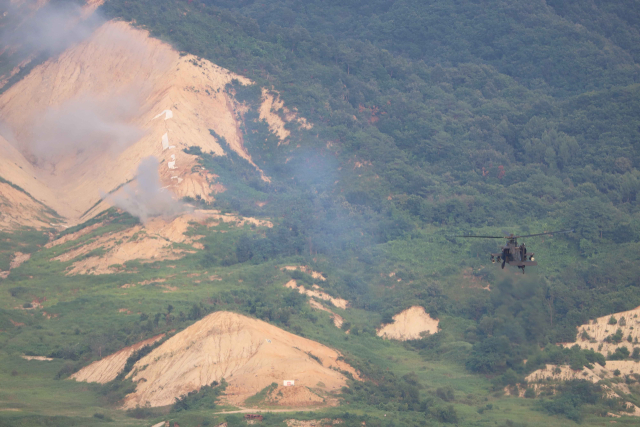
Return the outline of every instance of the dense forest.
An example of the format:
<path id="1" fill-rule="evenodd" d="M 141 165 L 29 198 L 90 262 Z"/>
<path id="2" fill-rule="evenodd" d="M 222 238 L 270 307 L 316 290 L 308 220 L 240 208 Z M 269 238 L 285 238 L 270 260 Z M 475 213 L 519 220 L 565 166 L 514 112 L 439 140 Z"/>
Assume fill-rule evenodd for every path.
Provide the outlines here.
<path id="1" fill-rule="evenodd" d="M 257 81 L 256 87 L 232 89 L 248 104 L 259 102 L 260 86 L 273 87 L 291 107 L 315 124 L 311 131 L 295 131 L 292 137 L 300 147 L 250 138 L 264 133 L 247 132 L 249 149 L 260 166 L 279 183 L 261 189 L 255 178 L 245 174 L 244 182 L 253 192 L 233 191 L 217 202 L 222 206 L 254 215 L 250 197 L 283 198 L 297 206 L 294 211 L 265 213 L 285 218 L 281 230 L 263 239 L 246 238 L 238 247 L 239 261 L 258 261 L 279 255 L 284 247 L 302 254 L 311 240 L 314 251 L 335 259 L 350 259 L 361 271 L 384 260 L 393 241 L 437 249 L 436 241 L 456 254 L 452 264 L 476 266 L 479 262 L 465 257 L 491 251 L 494 243 L 460 241 L 447 236 L 477 230 L 536 232 L 574 228 L 575 233 L 554 239 L 560 246 L 539 276 L 526 283 L 509 284 L 486 300 L 473 299 L 454 305 L 447 292 L 406 291 L 404 296 L 383 300 L 371 296 L 376 278 L 346 278 L 340 290 L 365 308 L 392 312 L 413 297 L 429 307 L 479 321 L 495 317 L 501 326 L 486 336 L 508 336 L 510 345 L 571 341 L 575 325 L 597 315 L 638 306 L 640 295 L 634 285 L 638 272 L 633 249 L 639 238 L 637 193 L 640 189 L 638 141 L 640 130 L 638 19 L 629 2 L 533 2 L 480 1 L 472 4 L 451 2 L 383 1 L 168 2 L 164 3 L 110 1 L 103 7 L 108 16 L 132 20 L 181 49 L 208 59 Z M 426 271 L 439 268 L 427 262 Z M 247 126 L 262 126 L 247 119 Z"/>

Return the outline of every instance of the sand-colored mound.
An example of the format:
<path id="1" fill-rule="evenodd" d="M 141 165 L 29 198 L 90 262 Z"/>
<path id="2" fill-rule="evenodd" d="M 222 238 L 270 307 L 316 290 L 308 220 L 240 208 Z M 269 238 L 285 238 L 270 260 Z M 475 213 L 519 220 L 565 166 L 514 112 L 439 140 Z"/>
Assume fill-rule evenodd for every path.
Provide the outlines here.
<path id="1" fill-rule="evenodd" d="M 98 361 L 92 363 L 69 377 L 78 381 L 95 382 L 103 384 L 113 380 L 120 374 L 124 368 L 127 360 L 134 352 L 146 346 L 151 345 L 163 338 L 165 334 L 161 334 L 133 345 L 125 348 Z"/>
<path id="2" fill-rule="evenodd" d="M 631 354 L 633 347 L 640 347 L 639 339 L 640 341 L 640 307 L 628 311 L 600 317 L 589 323 L 582 325 L 577 328 L 576 343 L 566 343 L 561 345 L 569 347 L 577 344 L 584 349 L 591 349 L 601 353 L 606 356 L 609 353 L 614 353 L 618 347 L 626 347 Z M 613 337 L 617 332 L 619 328 L 622 333 L 621 341 L 616 343 Z M 610 323 L 612 318 L 615 319 L 615 324 Z M 607 343 L 607 337 L 610 337 Z"/>
<path id="3" fill-rule="evenodd" d="M 439 320 L 431 318 L 429 314 L 425 312 L 424 308 L 420 306 L 414 306 L 398 314 L 393 317 L 393 323 L 383 326 L 377 331 L 377 335 L 384 338 L 405 341 L 415 339 L 420 339 L 424 333 L 434 334 L 438 332 L 438 328 Z"/>
<path id="4" fill-rule="evenodd" d="M 243 84 L 251 84 L 249 80 L 191 55 L 182 56 L 167 44 L 149 37 L 146 31 L 134 29 L 124 22 L 108 22 L 101 26 L 86 40 L 68 49 L 59 56 L 36 67 L 23 79 L 0 96 L 0 114 L 10 130 L 12 144 L 0 139 L 0 169 L 4 178 L 14 183 L 73 223 L 81 218 L 86 219 L 106 208 L 104 202 L 86 212 L 101 199 L 101 192 L 108 192 L 135 178 L 136 169 L 142 158 L 153 155 L 161 160 L 160 174 L 163 185 L 179 197 L 188 196 L 211 200 L 210 193 L 220 189 L 213 181 L 215 177 L 197 165 L 195 156 L 184 153 L 183 148 L 198 146 L 204 151 L 224 155 L 223 150 L 209 129 L 224 137 L 231 149 L 251 163 L 250 157 L 244 148 L 237 106 L 232 96 L 225 92 L 225 85 L 235 78 Z M 36 161 L 31 158 L 33 131 L 52 110 L 66 121 L 65 109 L 75 102 L 103 105 L 113 103 L 115 99 L 137 107 L 129 113 L 124 124 L 142 130 L 142 138 L 122 150 L 91 147 L 69 153 L 61 158 L 46 158 Z"/>
<path id="5" fill-rule="evenodd" d="M 307 289 L 302 285 L 298 285 L 295 280 L 291 280 L 285 284 L 285 287 L 296 290 L 300 293 L 308 296 L 318 298 L 322 300 L 329 301 L 336 307 L 344 309 L 348 308 L 348 301 L 340 298 L 335 298 L 324 292 L 323 292 L 319 286 L 314 284 L 312 289 Z"/>
<path id="6" fill-rule="evenodd" d="M 126 397 L 124 407 L 131 408 L 148 404 L 153 407 L 172 404 L 177 397 L 224 378 L 228 383 L 227 398 L 230 403 L 238 405 L 274 382 L 280 384 L 285 380 L 294 379 L 296 386 L 308 387 L 325 392 L 336 392 L 346 384 L 346 377 L 335 369 L 354 371 L 350 366 L 339 360 L 340 354 L 334 350 L 318 343 L 292 334 L 262 321 L 229 312 L 217 312 L 207 316 L 171 338 L 136 363 L 131 375 L 137 384 L 136 391 Z"/>

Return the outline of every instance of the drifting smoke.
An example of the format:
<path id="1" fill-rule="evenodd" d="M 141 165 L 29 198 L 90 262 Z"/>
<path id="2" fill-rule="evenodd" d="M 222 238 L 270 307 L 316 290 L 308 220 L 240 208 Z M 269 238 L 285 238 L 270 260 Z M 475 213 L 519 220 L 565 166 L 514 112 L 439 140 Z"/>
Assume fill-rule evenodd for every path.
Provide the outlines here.
<path id="1" fill-rule="evenodd" d="M 137 185 L 135 188 L 129 185 L 124 186 L 122 195 L 105 197 L 117 207 L 126 211 L 132 215 L 137 217 L 145 224 L 150 218 L 157 217 L 170 218 L 191 210 L 191 208 L 183 203 L 174 199 L 169 191 L 164 191 L 161 186 L 158 170 L 159 164 L 158 159 L 152 155 L 143 159 L 138 167 L 137 174 Z"/>
<path id="2" fill-rule="evenodd" d="M 54 163 L 68 156 L 79 156 L 109 151 L 113 153 L 117 153 L 140 139 L 144 133 L 141 129 L 127 122 L 138 113 L 139 107 L 137 100 L 132 96 L 115 96 L 105 99 L 94 97 L 85 97 L 67 102 L 55 108 L 51 108 L 35 121 L 29 140 L 29 150 L 34 158 L 39 162 L 47 162 Z"/>
<path id="3" fill-rule="evenodd" d="M 71 2 L 58 2 L 45 5 L 33 12 L 37 5 L 34 1 L 18 5 L 9 0 L 0 0 L 0 9 L 5 15 L 5 20 L 10 21 L 10 25 L 3 25 L 0 34 L 0 42 L 3 47 L 9 47 L 31 53 L 43 53 L 50 55 L 58 53 L 66 48 L 87 38 L 97 26 L 105 21 L 96 14 L 89 16 L 84 16 L 82 9 L 79 5 Z"/>

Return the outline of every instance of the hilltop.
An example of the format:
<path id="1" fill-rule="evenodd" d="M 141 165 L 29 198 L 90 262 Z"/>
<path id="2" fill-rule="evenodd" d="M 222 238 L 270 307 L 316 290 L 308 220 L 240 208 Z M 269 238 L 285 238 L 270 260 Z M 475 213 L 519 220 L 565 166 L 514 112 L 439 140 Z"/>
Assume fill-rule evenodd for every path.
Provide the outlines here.
<path id="1" fill-rule="evenodd" d="M 486 1 L 467 3 L 402 0 L 361 2 L 291 1 L 11 0 L 0 9 L 0 353 L 0 425 L 101 425 L 111 419 L 119 425 L 245 425 L 244 414 L 263 414 L 263 425 L 316 423 L 378 426 L 426 424 L 560 426 L 573 421 L 592 426 L 614 421 L 633 426 L 640 397 L 636 357 L 639 261 L 640 121 L 640 16 L 628 2 Z M 539 264 L 525 273 L 491 264 L 489 254 L 499 250 L 500 240 L 460 239 L 460 235 L 534 234 L 567 228 L 575 232 L 525 239 Z"/>

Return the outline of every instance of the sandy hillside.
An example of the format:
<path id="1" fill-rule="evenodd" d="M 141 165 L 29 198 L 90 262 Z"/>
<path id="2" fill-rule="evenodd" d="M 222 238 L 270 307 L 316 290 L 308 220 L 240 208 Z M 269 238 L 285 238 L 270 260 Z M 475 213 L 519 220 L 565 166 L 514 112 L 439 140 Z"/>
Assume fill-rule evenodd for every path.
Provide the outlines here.
<path id="1" fill-rule="evenodd" d="M 577 328 L 576 342 L 560 344 L 566 347 L 571 347 L 577 345 L 584 349 L 591 349 L 606 356 L 613 353 L 620 347 L 626 347 L 631 354 L 634 347 L 640 347 L 638 340 L 639 334 L 638 330 L 640 307 L 611 315 L 603 316 Z M 629 375 L 640 374 L 640 361 L 630 360 L 607 360 L 605 367 L 595 364 L 592 369 L 586 367 L 581 370 L 573 370 L 568 366 L 546 365 L 545 368 L 536 370 L 526 377 L 527 385 L 538 392 L 544 391 L 553 393 L 557 383 L 575 379 L 582 379 L 597 383 L 603 380 L 610 380 L 616 377 L 623 379 Z M 614 382 L 610 385 L 603 385 L 609 397 L 626 399 L 625 395 L 629 394 L 629 388 L 625 382 Z M 627 415 L 640 416 L 640 408 L 627 401 L 626 405 L 634 410 L 630 413 L 624 413 Z M 619 329 L 622 333 L 620 342 L 616 343 L 611 338 Z M 525 387 L 520 387 L 518 393 L 520 397 L 524 396 Z"/>
<path id="2" fill-rule="evenodd" d="M 11 145 L 4 140 L 0 141 L 0 170 L 4 178 L 23 188 L 34 197 L 72 221 L 77 220 L 100 199 L 100 191 L 107 192 L 134 178 L 140 159 L 153 154 L 161 160 L 160 173 L 163 184 L 179 196 L 199 196 L 210 201 L 213 176 L 197 167 L 194 157 L 182 152 L 188 146 L 199 146 L 204 151 L 224 155 L 223 150 L 208 130 L 212 129 L 225 138 L 231 148 L 247 160 L 252 161 L 244 148 L 235 101 L 223 89 L 234 78 L 244 84 L 251 84 L 249 80 L 191 55 L 181 56 L 167 44 L 149 37 L 146 31 L 134 29 L 124 22 L 108 22 L 101 26 L 90 38 L 37 67 L 28 75 L 0 96 L 0 115 L 10 130 Z M 136 107 L 126 119 L 126 124 L 141 130 L 142 138 L 124 150 L 88 149 L 80 155 L 72 153 L 62 158 L 39 160 L 35 167 L 30 153 L 34 130 L 51 111 L 64 118 L 64 109 L 74 102 L 87 101 L 99 104 L 125 100 Z"/>
<path id="3" fill-rule="evenodd" d="M 576 344 L 585 349 L 591 349 L 601 353 L 606 356 L 609 353 L 614 353 L 617 347 L 627 347 L 630 353 L 633 351 L 633 347 L 640 347 L 638 341 L 640 338 L 640 306 L 635 309 L 610 315 L 600 317 L 589 323 L 582 325 L 577 328 L 576 343 L 567 343 L 562 345 L 570 347 Z M 606 338 L 615 334 L 620 329 L 622 333 L 622 340 L 618 343 L 605 341 Z M 609 323 L 612 316 L 615 320 L 615 324 Z M 629 340 L 631 336 L 631 343 Z"/>
<path id="4" fill-rule="evenodd" d="M 181 258 L 186 253 L 185 249 L 172 247 L 174 243 L 194 244 L 194 237 L 186 237 L 185 234 L 193 217 L 187 214 L 169 221 L 157 217 L 144 225 L 138 225 L 116 233 L 107 233 L 71 249 L 56 257 L 55 260 L 66 262 L 82 257 L 79 261 L 73 263 L 67 273 L 68 275 L 83 274 L 107 274 L 119 271 L 127 261 L 136 260 L 151 262 Z M 96 250 L 102 251 L 99 255 L 83 257 Z"/>
<path id="5" fill-rule="evenodd" d="M 23 192 L 6 183 L 0 182 L 0 230 L 17 228 L 24 226 L 44 228 L 51 227 L 51 222 L 55 220 L 50 213 L 47 212 L 45 207 Z"/>
<path id="6" fill-rule="evenodd" d="M 424 308 L 420 306 L 414 306 L 398 314 L 393 317 L 393 323 L 382 326 L 377 332 L 378 336 L 388 339 L 392 339 L 404 341 L 414 339 L 420 339 L 423 333 L 435 334 L 439 330 L 438 325 L 440 320 L 431 318 L 429 314 L 425 312 Z"/>
<path id="7" fill-rule="evenodd" d="M 346 378 L 335 369 L 354 371 L 351 367 L 337 358 L 341 355 L 334 350 L 313 341 L 294 335 L 265 322 L 230 312 L 217 312 L 207 316 L 171 338 L 136 363 L 131 375 L 137 387 L 135 392 L 126 397 L 124 407 L 131 408 L 137 405 L 163 406 L 174 403 L 176 397 L 225 378 L 228 383 L 227 398 L 231 404 L 239 405 L 246 399 L 273 383 L 282 384 L 283 380 L 293 380 L 304 392 L 300 393 L 300 400 L 309 405 L 308 386 L 317 394 L 337 391 L 346 384 Z M 295 398 L 287 396 L 287 405 L 291 405 Z"/>
<path id="8" fill-rule="evenodd" d="M 95 382 L 103 384 L 115 379 L 120 372 L 124 369 L 127 359 L 136 351 L 146 346 L 151 345 L 164 337 L 164 333 L 125 348 L 113 354 L 91 364 L 85 367 L 70 377 L 78 381 Z"/>
<path id="9" fill-rule="evenodd" d="M 142 262 L 152 262 L 182 258 L 186 254 L 203 248 L 202 244 L 197 241 L 202 236 L 186 236 L 191 222 L 213 226 L 223 222 L 242 226 L 247 223 L 265 227 L 273 227 L 271 222 L 248 217 L 241 217 L 228 214 L 222 214 L 217 211 L 197 210 L 191 213 L 185 214 L 173 219 L 154 218 L 145 224 L 140 224 L 118 232 L 106 233 L 73 246 L 73 241 L 101 227 L 103 223 L 97 223 L 79 231 L 62 237 L 47 244 L 47 248 L 66 243 L 72 242 L 69 249 L 53 259 L 58 261 L 67 262 L 83 257 L 71 265 L 67 272 L 68 275 L 83 274 L 107 274 L 119 271 L 127 261 L 138 260 Z M 190 245 L 191 249 L 174 247 L 175 243 Z M 102 252 L 92 256 L 85 256 L 95 250 Z"/>
<path id="10" fill-rule="evenodd" d="M 527 388 L 532 388 L 537 393 L 554 393 L 557 383 L 572 380 L 585 380 L 594 383 L 598 383 L 602 380 L 609 380 L 616 377 L 613 371 L 620 370 L 620 379 L 630 374 L 640 373 L 640 362 L 626 360 L 624 361 L 607 361 L 605 368 L 595 363 L 592 369 L 585 367 L 581 370 L 573 370 L 567 365 L 548 365 L 531 373 L 525 379 L 527 385 L 521 384 L 516 391 L 506 386 L 505 391 L 509 394 L 516 395 L 523 398 Z M 618 398 L 626 400 L 626 395 L 630 393 L 629 387 L 623 382 L 613 382 L 609 385 L 601 383 L 606 395 L 611 398 Z M 625 412 L 624 415 L 640 416 L 640 408 L 630 402 L 625 402 L 626 406 L 633 410 L 630 412 Z"/>

